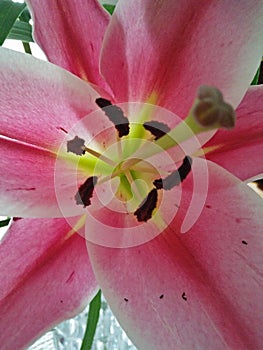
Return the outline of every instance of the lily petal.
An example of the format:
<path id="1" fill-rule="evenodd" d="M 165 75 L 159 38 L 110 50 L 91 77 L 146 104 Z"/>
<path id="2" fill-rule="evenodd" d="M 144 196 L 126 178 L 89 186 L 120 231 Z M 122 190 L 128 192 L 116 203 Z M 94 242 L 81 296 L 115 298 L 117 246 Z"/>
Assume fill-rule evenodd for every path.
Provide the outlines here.
<path id="1" fill-rule="evenodd" d="M 263 9 L 261 0 L 255 0 L 251 3 L 244 0 L 238 2 L 231 0 L 226 2 L 210 1 L 197 2 L 193 0 L 187 2 L 182 0 L 170 1 L 137 0 L 131 1 L 119 0 L 106 34 L 101 56 L 101 71 L 112 89 L 117 102 L 136 101 L 147 101 L 153 93 L 157 95 L 158 103 L 182 117 L 186 116 L 193 102 L 198 87 L 203 84 L 214 85 L 222 91 L 227 102 L 236 107 L 242 98 L 258 67 L 262 54 L 263 45 L 262 40 L 263 32 L 262 23 Z"/>
<path id="2" fill-rule="evenodd" d="M 90 301 L 97 289 L 97 285 L 89 261 L 84 239 L 79 234 L 67 235 L 72 230 L 64 219 L 43 220 L 39 219 L 21 219 L 14 222 L 0 245 L 0 265 L 1 283 L 0 294 L 1 298 L 0 305 L 1 316 L 0 321 L 1 331 L 0 335 L 1 347 L 6 350 L 20 349 L 25 348 L 36 338 L 59 322 L 75 315 Z"/>
<path id="3" fill-rule="evenodd" d="M 73 73 L 83 79 L 93 83 L 102 87 L 106 87 L 105 81 L 101 76 L 99 72 L 99 59 L 102 42 L 110 17 L 108 14 L 96 0 L 81 0 L 65 1 L 53 0 L 45 2 L 38 0 L 29 0 L 27 2 L 32 13 L 34 24 L 34 38 L 46 54 L 49 61 L 58 65 Z"/>
<path id="4" fill-rule="evenodd" d="M 78 190 L 78 183 L 74 168 L 70 163 L 66 162 L 61 159 L 57 159 L 55 154 L 51 152 L 24 144 L 16 142 L 10 139 L 0 138 L 0 175 L 1 179 L 0 186 L 0 212 L 5 215 L 21 217 L 56 217 L 80 215 L 83 210 L 75 203 L 74 196 Z M 78 176 L 84 183 L 85 177 L 85 173 Z M 76 165 L 79 159 L 75 159 Z"/>
<path id="5" fill-rule="evenodd" d="M 141 349 L 192 349 L 197 348 L 222 350 L 227 348 L 236 349 L 261 349 L 263 340 L 261 325 L 263 320 L 262 297 L 262 251 L 263 247 L 262 232 L 262 200 L 244 184 L 216 164 L 207 162 L 210 178 L 206 204 L 199 219 L 191 230 L 185 234 L 180 234 L 180 225 L 188 208 L 191 195 L 191 179 L 187 178 L 183 184 L 183 196 L 179 212 L 172 225 L 156 238 L 144 245 L 127 249 L 106 248 L 87 242 L 88 250 L 95 275 L 114 313 L 135 344 Z M 204 159 L 195 159 L 195 166 L 204 166 Z"/>
<path id="6" fill-rule="evenodd" d="M 90 85 L 66 71 L 52 64 L 36 59 L 29 55 L 21 54 L 1 47 L 0 52 L 0 64 L 1 68 L 0 75 L 1 82 L 0 95 L 1 105 L 0 110 L 1 120 L 0 135 L 45 148 L 53 150 L 57 150 L 65 139 L 65 136 L 78 121 L 91 112 L 97 109 L 95 102 L 98 95 Z"/>
<path id="7" fill-rule="evenodd" d="M 250 87 L 244 98 L 236 111 L 237 117 L 236 127 L 230 131 L 219 130 L 215 136 L 204 146 L 208 151 L 205 158 L 212 160 L 243 180 L 249 179 L 258 175 L 263 174 L 263 118 L 262 119 L 263 111 L 263 85 Z"/>

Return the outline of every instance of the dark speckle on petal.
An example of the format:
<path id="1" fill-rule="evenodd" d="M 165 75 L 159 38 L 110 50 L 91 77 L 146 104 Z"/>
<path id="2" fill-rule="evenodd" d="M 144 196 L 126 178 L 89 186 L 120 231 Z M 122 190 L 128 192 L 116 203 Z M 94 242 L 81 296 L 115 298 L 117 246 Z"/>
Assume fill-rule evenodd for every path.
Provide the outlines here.
<path id="1" fill-rule="evenodd" d="M 6 189 L 6 191 L 33 191 L 37 189 L 34 187 L 23 188 L 21 187 L 15 187 L 17 188 Z"/>
<path id="2" fill-rule="evenodd" d="M 248 244 L 247 241 L 243 240 L 242 239 L 242 244 L 247 245 Z"/>
<path id="3" fill-rule="evenodd" d="M 72 271 L 68 278 L 67 277 L 66 283 L 68 283 L 72 281 L 74 277 L 75 273 L 75 271 Z"/>
<path id="4" fill-rule="evenodd" d="M 126 298 L 123 299 L 125 300 L 123 301 L 128 302 L 128 299 Z"/>
<path id="5" fill-rule="evenodd" d="M 186 293 L 184 292 L 183 291 L 182 298 L 183 300 L 187 301 Z"/>
<path id="6" fill-rule="evenodd" d="M 67 134 L 68 134 L 68 132 L 65 128 L 61 127 L 57 127 L 57 129 L 62 131 Z"/>

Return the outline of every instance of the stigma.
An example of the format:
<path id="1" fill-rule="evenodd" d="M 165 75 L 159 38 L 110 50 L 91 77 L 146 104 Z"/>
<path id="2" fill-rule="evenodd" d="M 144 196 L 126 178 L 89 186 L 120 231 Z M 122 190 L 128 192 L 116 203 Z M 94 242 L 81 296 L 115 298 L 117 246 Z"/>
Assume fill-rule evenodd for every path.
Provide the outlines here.
<path id="1" fill-rule="evenodd" d="M 234 127 L 235 123 L 235 112 L 232 106 L 224 101 L 222 93 L 215 87 L 208 86 L 203 84 L 198 90 L 197 95 L 197 99 L 195 104 L 192 110 L 193 115 L 199 124 L 205 127 L 214 127 L 230 129 Z"/>

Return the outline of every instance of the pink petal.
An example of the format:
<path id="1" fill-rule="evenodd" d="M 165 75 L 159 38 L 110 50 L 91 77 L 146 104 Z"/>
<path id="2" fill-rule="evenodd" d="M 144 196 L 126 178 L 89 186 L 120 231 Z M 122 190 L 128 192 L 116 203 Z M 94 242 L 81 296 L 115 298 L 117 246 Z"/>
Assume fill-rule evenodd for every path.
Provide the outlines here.
<path id="1" fill-rule="evenodd" d="M 2 83 L 0 89 L 1 108 L 0 113 L 1 118 L 0 141 L 0 174 L 1 178 L 0 189 L 0 212 L 7 215 L 23 217 L 49 217 L 72 216 L 80 214 L 80 206 L 76 205 L 74 197 L 78 190 L 79 182 L 84 182 L 90 173 L 88 161 L 78 179 L 76 173 L 80 157 L 67 152 L 67 141 L 72 140 L 76 136 L 83 138 L 87 146 L 98 149 L 98 145 L 94 138 L 99 133 L 108 128 L 114 128 L 102 111 L 100 111 L 95 103 L 98 94 L 85 82 L 56 66 L 6 49 L 1 49 L 0 54 L 1 71 L 0 76 Z M 56 159 L 59 148 L 70 160 Z M 95 109 L 99 112 L 91 114 Z"/>
<path id="2" fill-rule="evenodd" d="M 92 299 L 97 287 L 87 253 L 84 239 L 77 234 L 67 237 L 71 228 L 64 219 L 51 220 L 40 220 L 22 219 L 13 223 L 9 231 L 0 246 L 1 295 L 0 308 L 1 315 L 0 322 L 1 331 L 0 335 L 1 347 L 6 350 L 26 348 L 36 338 L 59 322 L 76 314 Z"/>
<path id="3" fill-rule="evenodd" d="M 0 51 L 0 63 L 1 67 L 0 76 L 1 82 L 0 93 L 1 107 L 0 111 L 1 121 L 0 135 L 53 150 L 57 149 L 65 139 L 65 136 L 78 121 L 91 112 L 98 108 L 94 101 L 98 95 L 92 87 L 66 71 L 47 62 L 40 61 L 28 55 L 1 48 Z"/>
<path id="4" fill-rule="evenodd" d="M 81 0 L 65 1 L 53 0 L 49 1 L 33 0 L 28 0 L 28 4 L 32 12 L 34 23 L 34 37 L 47 56 L 50 61 L 66 69 L 85 80 L 92 82 L 102 87 L 106 86 L 104 79 L 101 76 L 99 70 L 99 59 L 102 42 L 110 17 L 96 0 Z"/>
<path id="5" fill-rule="evenodd" d="M 183 117 L 187 114 L 195 96 L 197 88 L 203 84 L 213 85 L 222 90 L 227 101 L 235 107 L 241 100 L 258 67 L 262 54 L 262 42 L 263 30 L 262 23 L 263 9 L 261 0 L 253 1 L 253 6 L 245 0 L 237 2 L 232 0 L 226 2 L 216 1 L 164 1 L 128 1 L 119 1 L 105 36 L 101 60 L 101 67 L 102 73 L 110 85 L 115 95 L 116 101 L 146 101 L 153 92 L 157 93 L 158 103 Z"/>
<path id="6" fill-rule="evenodd" d="M 250 88 L 244 98 L 237 110 L 237 120 L 236 127 L 230 131 L 219 130 L 215 136 L 204 147 L 212 147 L 211 151 L 207 153 L 206 157 L 212 160 L 237 176 L 242 180 L 246 180 L 260 174 L 263 174 L 263 160 L 262 156 L 263 152 L 263 85 L 255 86 Z"/>
<path id="7" fill-rule="evenodd" d="M 210 174 L 209 189 L 206 204 L 195 226 L 187 234 L 180 234 L 180 227 L 187 211 L 191 195 L 191 178 L 187 178 L 183 184 L 183 196 L 178 214 L 172 225 L 158 237 L 143 245 L 127 249 L 108 248 L 88 243 L 88 248 L 95 275 L 114 313 L 135 344 L 142 349 L 221 349 L 261 349 L 263 341 L 262 330 L 263 313 L 262 304 L 262 256 L 263 252 L 262 229 L 262 200 L 244 184 L 220 167 L 210 162 L 207 164 Z M 194 159 L 195 165 L 201 167 L 206 166 L 205 160 Z"/>
<path id="8" fill-rule="evenodd" d="M 77 177 L 76 170 L 79 160 L 76 155 L 75 165 L 56 158 L 56 155 L 51 152 L 33 147 L 28 145 L 15 142 L 13 140 L 0 138 L 0 175 L 1 179 L 0 186 L 0 212 L 4 215 L 23 217 L 57 217 L 78 215 L 83 212 L 82 207 L 76 204 L 75 197 L 78 190 L 79 183 L 84 182 L 87 176 L 84 172 Z"/>
<path id="9" fill-rule="evenodd" d="M 94 170 L 96 175 L 99 167 L 87 156 L 79 156 L 64 152 L 62 158 L 58 157 L 55 153 L 9 139 L 0 137 L 0 213 L 4 215 L 35 218 L 40 217 L 67 217 L 77 215 L 86 214 L 86 210 L 83 206 L 78 204 L 75 197 L 78 192 L 80 186 L 85 182 L 87 178 L 93 175 Z M 108 166 L 107 168 L 111 173 L 112 169 Z"/>

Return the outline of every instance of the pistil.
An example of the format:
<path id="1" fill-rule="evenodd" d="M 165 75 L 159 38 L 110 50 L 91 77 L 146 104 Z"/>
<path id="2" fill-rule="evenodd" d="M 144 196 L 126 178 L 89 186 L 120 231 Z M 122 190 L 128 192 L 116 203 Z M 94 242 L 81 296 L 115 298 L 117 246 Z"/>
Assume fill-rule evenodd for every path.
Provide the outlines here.
<path id="1" fill-rule="evenodd" d="M 173 129 L 159 137 L 154 141 L 152 145 L 146 143 L 134 154 L 132 160 L 128 159 L 127 161 L 127 167 L 134 165 L 142 160 L 155 155 L 165 150 L 167 150 L 177 146 L 178 148 L 184 142 L 195 137 L 198 134 L 220 128 L 226 128 L 228 129 L 233 127 L 235 123 L 235 113 L 231 105 L 230 105 L 223 100 L 222 93 L 217 88 L 209 86 L 201 86 L 197 93 L 197 97 L 187 117 Z M 157 124 L 153 125 L 150 124 L 151 132 L 157 127 Z M 126 164 L 122 165 L 125 169 Z M 145 123 L 146 127 L 147 129 L 147 123 Z"/>

